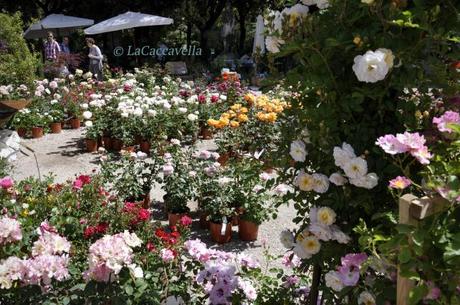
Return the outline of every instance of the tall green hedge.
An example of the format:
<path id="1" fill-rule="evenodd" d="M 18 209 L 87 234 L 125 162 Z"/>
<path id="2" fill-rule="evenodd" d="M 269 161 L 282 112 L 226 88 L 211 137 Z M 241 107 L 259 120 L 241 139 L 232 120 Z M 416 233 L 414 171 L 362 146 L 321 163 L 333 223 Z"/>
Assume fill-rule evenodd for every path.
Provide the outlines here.
<path id="1" fill-rule="evenodd" d="M 0 13 L 0 84 L 31 84 L 34 78 L 37 67 L 39 62 L 36 56 L 29 50 L 23 37 L 23 25 L 20 13 L 18 13 L 11 15 Z"/>

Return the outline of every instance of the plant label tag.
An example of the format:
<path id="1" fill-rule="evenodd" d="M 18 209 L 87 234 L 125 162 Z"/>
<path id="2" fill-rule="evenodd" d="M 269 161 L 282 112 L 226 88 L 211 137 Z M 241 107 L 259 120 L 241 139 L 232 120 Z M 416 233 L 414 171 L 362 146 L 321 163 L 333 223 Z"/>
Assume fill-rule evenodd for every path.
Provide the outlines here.
<path id="1" fill-rule="evenodd" d="M 222 220 L 221 235 L 222 236 L 224 236 L 227 228 L 227 221 L 226 217 L 223 217 Z"/>

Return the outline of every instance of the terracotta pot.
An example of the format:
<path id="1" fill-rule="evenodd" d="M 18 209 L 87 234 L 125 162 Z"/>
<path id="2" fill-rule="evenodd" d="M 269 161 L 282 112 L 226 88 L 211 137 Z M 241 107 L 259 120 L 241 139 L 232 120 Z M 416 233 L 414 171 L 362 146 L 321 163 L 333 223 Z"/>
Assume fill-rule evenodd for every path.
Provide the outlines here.
<path id="1" fill-rule="evenodd" d="M 207 220 L 208 213 L 202 212 L 201 212 L 199 220 L 200 228 L 204 229 L 208 229 L 210 228 L 210 224 L 209 220 Z"/>
<path id="2" fill-rule="evenodd" d="M 20 137 L 25 138 L 27 133 L 27 130 L 24 128 L 18 128 L 16 131 Z"/>
<path id="3" fill-rule="evenodd" d="M 107 150 L 111 150 L 112 148 L 112 139 L 109 137 L 104 136 L 103 138 L 102 136 L 102 146 Z"/>
<path id="4" fill-rule="evenodd" d="M 32 137 L 35 138 L 39 138 L 43 137 L 44 133 L 44 131 L 43 127 L 32 127 Z"/>
<path id="5" fill-rule="evenodd" d="M 79 129 L 81 127 L 81 123 L 79 119 L 77 118 L 73 118 L 71 119 L 70 120 L 70 124 L 72 129 Z"/>
<path id="6" fill-rule="evenodd" d="M 112 143 L 112 148 L 113 150 L 118 152 L 122 150 L 123 144 L 123 142 L 122 141 L 118 139 L 113 139 L 112 137 L 111 145 Z"/>
<path id="7" fill-rule="evenodd" d="M 233 216 L 232 217 L 232 221 L 231 219 L 232 226 L 238 226 L 239 224 L 239 215 L 235 215 Z"/>
<path id="8" fill-rule="evenodd" d="M 62 129 L 62 126 L 60 122 L 54 122 L 56 123 L 51 123 L 50 125 L 51 133 L 55 134 L 60 133 L 61 133 Z"/>
<path id="9" fill-rule="evenodd" d="M 178 222 L 179 222 L 181 218 L 187 215 L 186 213 L 176 214 L 172 213 L 168 213 L 168 219 L 170 228 L 171 227 L 176 226 Z"/>
<path id="10" fill-rule="evenodd" d="M 145 153 L 148 154 L 150 153 L 151 145 L 149 141 L 146 141 L 144 140 L 140 142 L 140 150 Z"/>
<path id="11" fill-rule="evenodd" d="M 143 140 L 142 136 L 138 135 L 136 135 L 134 139 L 135 143 L 135 145 L 137 145 L 141 144 L 142 140 Z"/>
<path id="12" fill-rule="evenodd" d="M 223 224 L 219 224 L 212 222 L 210 222 L 210 226 L 211 236 L 213 240 L 214 241 L 221 244 L 226 243 L 227 243 L 231 240 L 232 232 L 232 227 L 230 223 L 229 223 L 224 226 L 226 226 L 223 236 L 221 231 L 222 229 Z"/>
<path id="13" fill-rule="evenodd" d="M 98 147 L 98 145 L 97 140 L 93 139 L 85 139 L 86 143 L 86 148 L 87 152 L 93 152 L 97 151 Z"/>
<path id="14" fill-rule="evenodd" d="M 257 240 L 258 235 L 258 231 L 259 225 L 256 224 L 252 222 L 241 219 L 239 221 L 239 238 L 244 241 L 253 241 Z"/>
<path id="15" fill-rule="evenodd" d="M 142 203 L 143 208 L 148 209 L 150 208 L 151 199 L 150 196 L 150 191 L 146 193 L 144 197 L 143 204 Z"/>
<path id="16" fill-rule="evenodd" d="M 213 134 L 211 130 L 206 126 L 202 126 L 200 130 L 200 135 L 202 139 L 207 140 L 211 139 L 213 138 Z"/>

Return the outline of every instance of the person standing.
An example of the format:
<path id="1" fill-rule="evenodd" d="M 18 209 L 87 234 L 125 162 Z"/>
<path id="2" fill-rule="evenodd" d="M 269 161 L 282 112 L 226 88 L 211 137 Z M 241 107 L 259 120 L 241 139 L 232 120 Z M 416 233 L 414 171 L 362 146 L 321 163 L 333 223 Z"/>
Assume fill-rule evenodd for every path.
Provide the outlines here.
<path id="1" fill-rule="evenodd" d="M 45 43 L 44 44 L 44 50 L 45 60 L 48 61 L 54 62 L 58 59 L 58 55 L 61 51 L 59 44 L 54 38 L 53 34 L 52 32 L 48 32 L 47 39 Z"/>
<path id="2" fill-rule="evenodd" d="M 98 81 L 102 81 L 103 79 L 103 56 L 101 52 L 99 47 L 95 44 L 95 42 L 93 38 L 87 38 L 86 40 L 88 48 L 89 48 L 89 71 L 95 76 Z"/>
<path id="3" fill-rule="evenodd" d="M 66 54 L 70 54 L 69 39 L 66 35 L 65 38 L 64 36 L 62 42 L 60 46 L 61 50 L 62 53 Z"/>

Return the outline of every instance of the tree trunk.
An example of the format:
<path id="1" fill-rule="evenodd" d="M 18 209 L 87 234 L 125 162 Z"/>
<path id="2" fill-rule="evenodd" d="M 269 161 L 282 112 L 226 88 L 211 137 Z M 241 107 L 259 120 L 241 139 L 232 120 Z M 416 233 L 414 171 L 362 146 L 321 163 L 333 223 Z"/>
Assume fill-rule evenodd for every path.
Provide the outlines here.
<path id="1" fill-rule="evenodd" d="M 187 33 L 186 31 L 187 38 L 186 36 L 187 42 L 187 49 L 189 49 L 191 45 L 192 33 L 192 24 L 193 23 L 189 22 L 187 24 Z"/>
<path id="2" fill-rule="evenodd" d="M 315 264 L 313 270 L 313 276 L 312 283 L 309 295 L 309 299 L 308 304 L 311 305 L 317 305 L 318 303 L 319 290 L 319 286 L 321 279 L 321 268 L 322 267 L 317 264 Z"/>
<path id="3" fill-rule="evenodd" d="M 209 55 L 208 42 L 208 36 L 207 38 L 208 29 L 200 29 L 200 48 L 201 48 L 203 52 L 203 56 L 205 60 L 207 60 Z"/>

